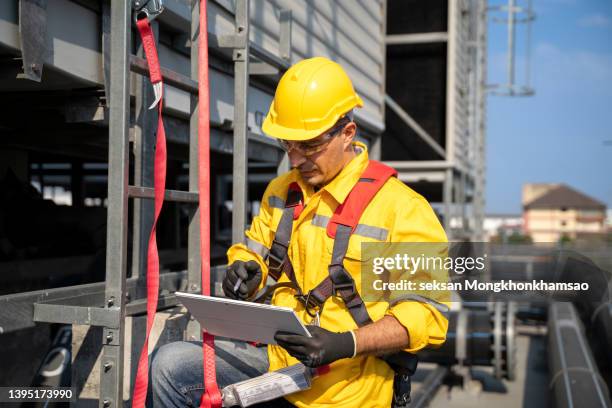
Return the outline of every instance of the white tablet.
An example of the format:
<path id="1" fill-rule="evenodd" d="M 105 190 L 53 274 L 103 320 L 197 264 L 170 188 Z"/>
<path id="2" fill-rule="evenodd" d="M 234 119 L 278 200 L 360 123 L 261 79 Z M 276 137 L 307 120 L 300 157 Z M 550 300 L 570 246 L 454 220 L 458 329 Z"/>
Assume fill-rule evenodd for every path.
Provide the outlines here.
<path id="1" fill-rule="evenodd" d="M 249 302 L 180 292 L 176 292 L 176 296 L 187 308 L 205 330 L 216 336 L 221 336 L 246 341 L 252 341 L 267 344 L 275 344 L 274 335 L 278 330 L 312 337 L 308 331 L 291 308 Z"/>

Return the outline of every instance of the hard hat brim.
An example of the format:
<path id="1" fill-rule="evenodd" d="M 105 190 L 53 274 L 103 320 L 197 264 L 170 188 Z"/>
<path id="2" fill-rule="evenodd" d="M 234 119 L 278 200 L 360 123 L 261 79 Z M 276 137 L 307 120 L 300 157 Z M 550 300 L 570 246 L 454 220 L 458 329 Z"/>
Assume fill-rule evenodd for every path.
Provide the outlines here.
<path id="1" fill-rule="evenodd" d="M 310 130 L 301 129 L 297 129 L 285 127 L 275 124 L 270 121 L 266 119 L 262 126 L 262 130 L 265 134 L 274 138 L 287 140 L 294 141 L 303 141 L 313 139 L 319 136 L 323 132 L 318 129 Z"/>
<path id="2" fill-rule="evenodd" d="M 267 135 L 274 138 L 293 141 L 304 141 L 316 138 L 334 126 L 337 120 L 339 120 L 342 115 L 338 116 L 330 125 L 323 128 L 313 129 L 309 130 L 305 129 L 298 129 L 286 127 L 273 122 L 268 113 L 262 125 L 262 131 Z M 353 108 L 359 108 L 363 107 L 363 102 L 359 96 L 355 94 L 355 103 Z"/>

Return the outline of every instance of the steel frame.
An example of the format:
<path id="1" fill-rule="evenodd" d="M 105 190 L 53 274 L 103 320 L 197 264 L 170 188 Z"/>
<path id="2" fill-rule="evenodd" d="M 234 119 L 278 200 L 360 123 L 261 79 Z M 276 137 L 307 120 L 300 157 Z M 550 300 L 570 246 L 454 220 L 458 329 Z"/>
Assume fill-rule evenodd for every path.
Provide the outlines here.
<path id="1" fill-rule="evenodd" d="M 410 44 L 447 43 L 446 144 L 444 148 L 428 134 L 408 112 L 388 95 L 385 95 L 385 104 L 439 156 L 440 160 L 402 162 L 396 161 L 386 163 L 399 170 L 399 179 L 406 182 L 423 181 L 442 184 L 442 201 L 443 225 L 450 239 L 462 239 L 469 238 L 476 241 L 482 239 L 482 223 L 484 219 L 484 197 L 485 175 L 484 160 L 485 146 L 486 74 L 486 40 L 487 0 L 478 0 L 474 2 L 448 0 L 448 19 L 447 32 L 416 33 L 386 35 L 386 46 Z M 466 70 L 470 76 L 469 81 L 468 108 L 465 131 L 468 135 L 467 146 L 458 146 L 468 150 L 469 162 L 458 160 L 457 144 L 464 140 L 457 140 L 457 124 L 456 109 L 461 102 L 456 100 L 456 89 L 468 85 L 459 82 L 456 71 L 460 64 L 467 64 Z M 473 38 L 469 38 L 466 45 L 457 33 L 463 33 L 463 19 L 471 16 L 476 29 Z M 469 54 L 466 61 L 458 61 L 456 55 L 457 47 L 469 46 Z"/>
<path id="2" fill-rule="evenodd" d="M 0 331 L 11 331 L 30 326 L 37 322 L 47 322 L 99 326 L 103 327 L 102 368 L 100 372 L 100 408 L 123 406 L 123 392 L 125 317 L 146 312 L 145 278 L 147 239 L 153 216 L 152 197 L 154 134 L 157 116 L 155 112 L 147 109 L 153 98 L 151 87 L 142 77 L 138 77 L 135 107 L 140 113 L 134 130 L 135 185 L 128 185 L 130 134 L 130 71 L 147 76 L 147 65 L 140 50 L 137 55 L 131 55 L 132 3 L 124 0 L 111 0 L 102 4 L 102 20 L 106 98 L 109 109 L 108 198 L 106 276 L 105 282 L 16 294 L 0 297 L 2 311 L 21 310 L 16 314 L 0 314 Z M 248 131 L 247 120 L 249 75 L 276 75 L 289 67 L 291 55 L 291 11 L 280 11 L 281 36 L 279 57 L 249 42 L 249 0 L 237 0 L 234 13 L 236 32 L 230 36 L 211 36 L 211 45 L 231 49 L 235 75 L 234 86 L 235 105 L 233 126 L 234 160 L 234 209 L 232 226 L 234 242 L 242 242 L 246 220 L 248 156 L 248 141 L 255 137 Z M 191 77 L 163 68 L 164 83 L 191 93 L 189 144 L 189 191 L 166 190 L 165 200 L 196 204 L 198 199 L 197 111 L 198 107 L 197 52 L 199 17 L 199 0 L 192 0 L 191 39 Z M 165 273 L 160 276 L 160 297 L 158 310 L 178 305 L 173 292 L 180 289 L 198 293 L 201 289 L 199 246 L 199 220 L 197 206 L 193 206 L 188 231 L 187 272 Z M 127 278 L 128 234 L 128 200 L 134 197 L 132 276 Z M 192 338 L 199 338 L 201 333 L 197 324 L 190 324 L 186 334 Z M 223 268 L 210 268 L 215 283 Z M 220 294 L 220 287 L 213 282 L 212 293 Z M 249 70 L 250 57 L 257 59 Z M 157 23 L 153 22 L 153 29 L 157 32 Z"/>

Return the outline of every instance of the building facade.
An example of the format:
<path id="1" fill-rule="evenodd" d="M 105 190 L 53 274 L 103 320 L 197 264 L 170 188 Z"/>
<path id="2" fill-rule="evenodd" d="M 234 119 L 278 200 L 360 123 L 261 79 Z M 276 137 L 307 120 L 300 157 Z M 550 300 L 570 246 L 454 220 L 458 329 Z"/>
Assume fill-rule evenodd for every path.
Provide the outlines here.
<path id="1" fill-rule="evenodd" d="M 606 218 L 606 205 L 599 201 L 563 184 L 526 184 L 523 188 L 523 225 L 525 233 L 531 236 L 533 242 L 556 242 L 567 239 L 574 240 L 602 234 L 606 232 L 605 222 Z"/>

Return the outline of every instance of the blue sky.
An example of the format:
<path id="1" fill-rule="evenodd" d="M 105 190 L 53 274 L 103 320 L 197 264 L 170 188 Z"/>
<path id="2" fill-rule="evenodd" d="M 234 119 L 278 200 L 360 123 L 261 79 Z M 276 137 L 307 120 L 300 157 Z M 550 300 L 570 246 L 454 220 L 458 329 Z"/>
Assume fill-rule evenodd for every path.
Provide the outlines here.
<path id="1" fill-rule="evenodd" d="M 612 0 L 532 0 L 537 19 L 532 24 L 531 53 L 531 83 L 537 93 L 530 97 L 507 97 L 488 95 L 487 112 L 487 170 L 486 207 L 487 213 L 521 213 L 521 185 L 530 182 L 563 182 L 606 203 L 612 209 Z M 503 82 L 505 77 L 505 57 L 507 42 L 505 26 L 489 21 L 489 83 Z M 517 32 L 517 54 L 518 84 L 524 84 L 525 30 L 520 26 Z M 501 2 L 490 0 L 492 6 Z M 524 4 L 525 0 L 517 0 L 518 4 Z"/>

